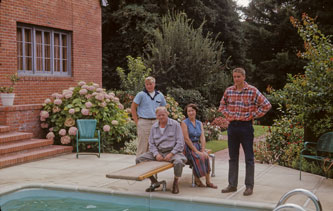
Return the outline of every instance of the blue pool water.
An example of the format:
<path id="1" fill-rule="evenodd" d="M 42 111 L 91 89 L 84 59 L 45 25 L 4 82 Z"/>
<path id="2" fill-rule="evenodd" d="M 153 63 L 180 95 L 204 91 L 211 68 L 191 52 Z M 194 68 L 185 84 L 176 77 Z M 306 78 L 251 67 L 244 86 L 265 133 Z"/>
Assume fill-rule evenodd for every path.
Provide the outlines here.
<path id="1" fill-rule="evenodd" d="M 25 189 L 0 196 L 0 201 L 1 211 L 57 211 L 63 211 L 67 210 L 76 211 L 82 210 L 95 211 L 113 210 L 118 211 L 194 211 L 198 210 L 203 211 L 217 210 L 234 211 L 256 211 L 264 209 L 252 208 L 239 208 L 215 204 L 202 203 L 176 200 L 171 200 L 143 197 L 94 193 L 71 191 L 65 191 L 36 188 L 32 188 L 30 189 Z"/>

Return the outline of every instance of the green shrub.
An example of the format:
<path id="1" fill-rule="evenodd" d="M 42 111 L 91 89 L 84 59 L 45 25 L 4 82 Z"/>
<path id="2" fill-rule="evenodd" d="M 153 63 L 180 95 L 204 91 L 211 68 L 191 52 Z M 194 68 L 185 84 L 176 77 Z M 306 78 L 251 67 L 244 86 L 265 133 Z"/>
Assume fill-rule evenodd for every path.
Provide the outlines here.
<path id="1" fill-rule="evenodd" d="M 168 88 L 168 95 L 172 96 L 179 104 L 180 107 L 184 109 L 186 105 L 192 103 L 196 104 L 199 108 L 199 110 L 197 113 L 197 119 L 204 121 L 203 116 L 203 110 L 207 109 L 207 100 L 203 97 L 199 91 L 193 89 L 189 90 L 185 90 L 182 88 Z"/>
<path id="2" fill-rule="evenodd" d="M 180 107 L 178 103 L 174 98 L 169 95 L 168 95 L 164 98 L 166 98 L 166 103 L 167 103 L 166 107 L 169 113 L 169 117 L 180 122 L 185 119 L 182 108 Z"/>
<path id="3" fill-rule="evenodd" d="M 154 30 L 154 41 L 145 49 L 146 55 L 145 63 L 152 68 L 153 73 L 156 77 L 163 92 L 169 87 L 182 88 L 186 90 L 196 89 L 201 91 L 208 100 L 210 94 L 217 94 L 212 92 L 212 90 L 216 91 L 215 87 L 226 87 L 230 81 L 226 83 L 224 79 L 228 79 L 230 73 L 221 68 L 222 64 L 221 58 L 223 51 L 223 47 L 222 43 L 211 37 L 211 32 L 204 36 L 203 29 L 204 22 L 197 28 L 193 28 L 193 21 L 190 20 L 184 12 L 175 12 L 167 15 L 162 18 L 161 28 Z M 222 94 L 218 93 L 220 98 Z"/>
<path id="4" fill-rule="evenodd" d="M 273 126 L 269 129 L 271 130 L 266 139 L 268 149 L 272 154 L 273 160 L 281 165 L 285 165 L 283 164 L 288 161 L 281 156 L 284 155 L 286 150 L 290 144 L 296 144 L 304 142 L 304 132 L 303 127 L 292 114 L 288 115 L 286 115 L 281 117 L 281 119 L 275 120 Z M 291 152 L 292 154 L 296 152 Z"/>
<path id="5" fill-rule="evenodd" d="M 141 57 L 137 57 L 135 60 L 132 56 L 127 56 L 128 62 L 128 75 L 123 68 L 119 67 L 118 66 L 116 70 L 121 80 L 121 85 L 122 89 L 127 91 L 128 93 L 129 94 L 134 95 L 143 90 L 145 85 L 145 78 L 149 76 L 151 69 L 146 67 L 143 62 Z"/>
<path id="6" fill-rule="evenodd" d="M 74 145 L 76 144 L 75 140 L 77 128 L 76 127 L 76 119 L 97 119 L 97 129 L 101 130 L 102 148 L 103 151 L 109 151 L 113 147 L 118 147 L 136 137 L 130 127 L 130 120 L 127 112 L 123 110 L 123 106 L 115 95 L 115 94 L 111 92 L 107 93 L 104 89 L 98 87 L 98 84 L 92 83 L 87 84 L 81 80 L 78 84 L 78 86 L 63 90 L 62 94 L 56 93 L 52 94 L 52 99 L 46 99 L 40 114 L 41 127 L 48 132 L 47 137 L 51 139 L 54 138 L 56 144 Z M 86 150 L 96 150 L 97 144 L 88 144 L 82 143 L 81 147 Z"/>

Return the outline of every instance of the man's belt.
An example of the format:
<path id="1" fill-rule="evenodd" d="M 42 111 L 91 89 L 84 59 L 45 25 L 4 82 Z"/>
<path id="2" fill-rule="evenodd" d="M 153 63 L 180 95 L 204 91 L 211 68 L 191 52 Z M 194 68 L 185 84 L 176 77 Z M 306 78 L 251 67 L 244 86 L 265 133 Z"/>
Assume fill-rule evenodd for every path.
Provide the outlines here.
<path id="1" fill-rule="evenodd" d="M 156 118 L 147 118 L 139 117 L 140 119 L 151 120 L 156 120 Z"/>

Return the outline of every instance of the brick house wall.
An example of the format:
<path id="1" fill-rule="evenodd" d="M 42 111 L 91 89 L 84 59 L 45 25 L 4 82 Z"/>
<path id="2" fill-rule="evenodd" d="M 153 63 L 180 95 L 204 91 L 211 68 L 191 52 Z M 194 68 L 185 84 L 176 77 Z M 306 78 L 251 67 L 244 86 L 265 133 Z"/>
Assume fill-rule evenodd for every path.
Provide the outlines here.
<path id="1" fill-rule="evenodd" d="M 16 37 L 17 23 L 22 23 L 68 31 L 72 33 L 71 57 L 72 61 L 71 65 L 72 77 L 29 76 L 22 76 L 20 81 L 16 85 L 14 91 L 16 95 L 14 103 L 16 105 L 41 103 L 53 93 L 76 85 L 78 81 L 95 82 L 102 86 L 102 51 L 101 28 L 101 4 L 100 0 L 2 0 L 0 3 L 0 86 L 10 85 L 10 82 L 6 76 L 17 73 L 17 44 Z"/>
<path id="2" fill-rule="evenodd" d="M 10 82 L 7 76 L 18 72 L 17 55 L 17 29 L 18 23 L 50 28 L 58 30 L 64 30 L 71 33 L 71 74 L 69 77 L 63 76 L 59 77 L 51 76 L 19 76 L 20 80 L 15 86 L 15 97 L 14 106 L 10 107 L 3 107 L 0 99 L 0 125 L 6 125 L 11 127 L 16 130 L 33 132 L 36 137 L 41 137 L 42 135 L 39 124 L 39 114 L 42 104 L 46 98 L 50 98 L 52 93 L 59 92 L 72 86 L 76 86 L 79 81 L 93 82 L 102 86 L 102 67 L 101 2 L 100 0 L 0 0 L 0 86 L 9 86 Z"/>

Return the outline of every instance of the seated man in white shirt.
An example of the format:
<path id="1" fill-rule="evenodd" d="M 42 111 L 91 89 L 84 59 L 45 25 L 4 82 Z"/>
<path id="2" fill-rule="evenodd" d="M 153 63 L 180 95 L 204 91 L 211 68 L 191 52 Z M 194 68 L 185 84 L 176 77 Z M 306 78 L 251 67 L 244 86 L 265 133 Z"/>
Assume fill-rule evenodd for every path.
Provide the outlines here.
<path id="1" fill-rule="evenodd" d="M 175 175 L 173 184 L 172 193 L 176 194 L 180 192 L 179 191 L 178 181 L 181 176 L 183 167 L 184 167 L 187 160 L 183 153 L 184 145 L 184 140 L 181 128 L 179 123 L 172 119 L 168 118 L 168 110 L 164 107 L 158 107 L 156 110 L 156 116 L 158 121 L 152 126 L 149 138 L 149 152 L 143 154 L 136 158 L 136 163 L 153 160 L 162 161 L 166 161 L 174 163 L 174 175 Z M 160 186 L 157 181 L 155 177 L 151 176 L 150 178 L 152 185 L 145 190 L 148 192 L 152 192 L 156 188 Z"/>

